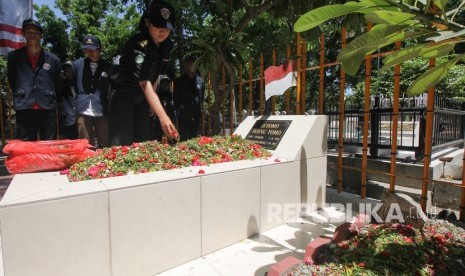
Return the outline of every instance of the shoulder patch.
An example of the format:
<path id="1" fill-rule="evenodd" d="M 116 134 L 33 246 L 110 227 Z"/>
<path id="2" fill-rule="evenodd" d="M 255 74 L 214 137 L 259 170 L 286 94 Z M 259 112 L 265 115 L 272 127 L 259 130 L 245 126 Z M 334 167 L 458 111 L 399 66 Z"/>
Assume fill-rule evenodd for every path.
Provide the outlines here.
<path id="1" fill-rule="evenodd" d="M 139 43 L 140 47 L 145 48 L 148 44 L 148 40 L 141 40 L 143 41 L 139 41 Z"/>

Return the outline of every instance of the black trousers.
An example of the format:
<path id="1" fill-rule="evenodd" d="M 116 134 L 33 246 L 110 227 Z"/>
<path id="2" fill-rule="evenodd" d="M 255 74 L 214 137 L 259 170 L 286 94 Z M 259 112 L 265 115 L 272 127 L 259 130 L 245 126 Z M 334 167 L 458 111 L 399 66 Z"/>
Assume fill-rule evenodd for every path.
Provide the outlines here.
<path id="1" fill-rule="evenodd" d="M 77 125 L 75 124 L 67 126 L 61 126 L 60 131 L 60 135 L 62 139 L 76 139 L 78 138 L 78 134 Z"/>
<path id="2" fill-rule="evenodd" d="M 28 109 L 24 110 L 16 110 L 17 139 L 28 141 L 47 140 L 52 140 L 56 139 L 57 135 L 57 115 L 55 109 L 51 110 L 37 109 Z"/>
<path id="3" fill-rule="evenodd" d="M 135 142 L 142 142 L 150 140 L 150 128 L 151 124 L 150 115 L 150 107 L 144 96 L 136 95 L 131 96 L 129 95 L 119 95 L 117 91 L 111 100 L 110 107 L 109 122 L 110 144 L 111 146 L 130 145 Z"/>
<path id="4" fill-rule="evenodd" d="M 200 124 L 200 118 L 197 116 L 190 114 L 179 114 L 178 119 L 178 128 L 180 139 L 180 141 L 184 141 L 199 136 Z"/>

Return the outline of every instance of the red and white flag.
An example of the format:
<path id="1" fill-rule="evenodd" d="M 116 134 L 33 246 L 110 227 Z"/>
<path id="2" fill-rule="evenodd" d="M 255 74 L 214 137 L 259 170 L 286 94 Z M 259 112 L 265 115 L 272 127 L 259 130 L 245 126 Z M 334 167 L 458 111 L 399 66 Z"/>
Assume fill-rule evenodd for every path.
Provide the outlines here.
<path id="1" fill-rule="evenodd" d="M 275 95 L 282 95 L 289 88 L 296 85 L 296 78 L 297 74 L 296 63 L 295 61 L 288 61 L 280 66 L 272 66 L 266 69 L 264 73 L 265 75 L 265 96 L 266 100 Z"/>
<path id="2" fill-rule="evenodd" d="M 24 20 L 32 17 L 32 0 L 0 0 L 0 55 L 5 55 L 10 51 L 25 46 L 25 38 L 23 37 L 21 27 Z"/>

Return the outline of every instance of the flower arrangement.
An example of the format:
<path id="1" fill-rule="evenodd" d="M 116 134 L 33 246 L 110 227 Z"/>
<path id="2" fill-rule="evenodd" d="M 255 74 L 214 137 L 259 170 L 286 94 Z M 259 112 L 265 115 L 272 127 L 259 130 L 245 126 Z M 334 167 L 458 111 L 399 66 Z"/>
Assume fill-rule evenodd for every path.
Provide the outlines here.
<path id="1" fill-rule="evenodd" d="M 315 259 L 304 260 L 305 263 L 291 268 L 286 275 L 423 275 L 462 275 L 465 270 L 465 230 L 443 220 L 431 220 L 426 222 L 425 226 L 419 230 L 408 225 L 396 224 L 371 224 L 359 230 L 353 228 L 351 238 L 338 244 L 332 244 L 321 252 Z"/>
<path id="2" fill-rule="evenodd" d="M 62 171 L 62 174 L 66 174 L 71 181 L 79 181 L 125 175 L 130 174 L 135 174 L 193 166 L 201 166 L 218 163 L 269 157 L 272 154 L 259 145 L 255 144 L 236 135 L 227 136 L 201 137 L 182 142 L 172 145 L 164 144 L 154 141 L 135 143 L 129 146 L 117 146 L 101 149 L 96 156 L 89 158 L 82 162 L 72 165 L 69 169 Z M 204 170 L 199 170 L 200 175 Z"/>

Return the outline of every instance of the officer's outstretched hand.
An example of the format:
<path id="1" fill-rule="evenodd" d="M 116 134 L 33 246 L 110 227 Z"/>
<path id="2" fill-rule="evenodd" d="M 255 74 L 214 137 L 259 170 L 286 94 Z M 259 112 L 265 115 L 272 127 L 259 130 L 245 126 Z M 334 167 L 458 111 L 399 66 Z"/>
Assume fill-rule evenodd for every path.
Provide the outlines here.
<path id="1" fill-rule="evenodd" d="M 166 136 L 172 139 L 177 139 L 179 135 L 175 127 L 167 115 L 167 118 L 163 120 L 161 118 L 160 121 L 161 127 Z"/>

